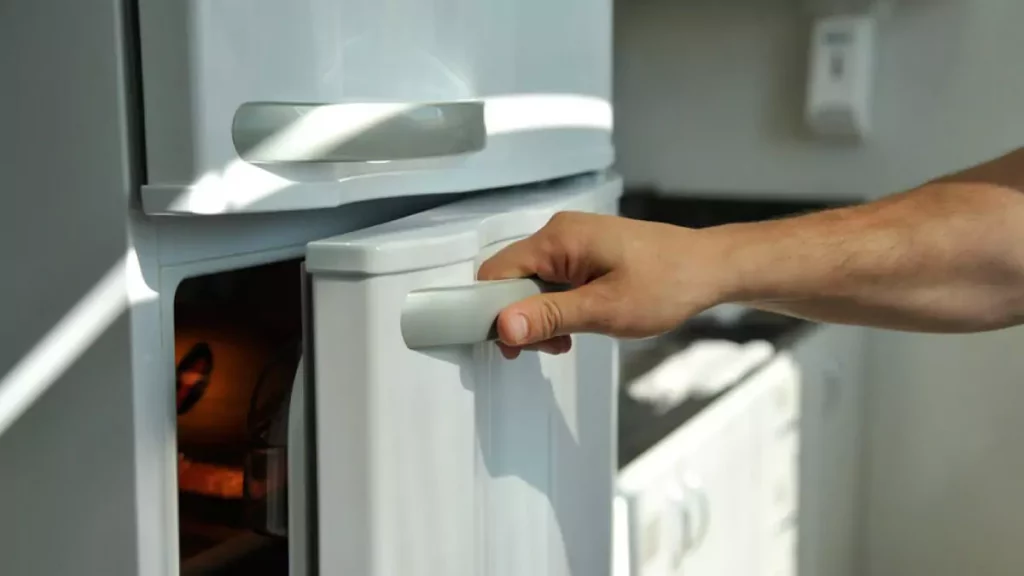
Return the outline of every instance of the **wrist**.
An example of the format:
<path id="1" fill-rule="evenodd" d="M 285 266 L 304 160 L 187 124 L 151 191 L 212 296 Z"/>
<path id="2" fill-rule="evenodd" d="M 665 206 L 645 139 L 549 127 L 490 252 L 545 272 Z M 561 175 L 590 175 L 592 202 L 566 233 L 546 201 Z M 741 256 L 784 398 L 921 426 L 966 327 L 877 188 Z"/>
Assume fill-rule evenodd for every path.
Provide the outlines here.
<path id="1" fill-rule="evenodd" d="M 703 230 L 708 247 L 710 266 L 714 271 L 712 277 L 716 304 L 783 300 L 795 297 L 793 283 L 799 281 L 801 254 L 800 242 L 794 243 L 795 238 L 780 227 L 785 225 L 781 220 L 764 222 L 727 224 Z"/>
<path id="2" fill-rule="evenodd" d="M 824 211 L 778 220 L 731 224 L 709 229 L 709 240 L 721 259 L 719 267 L 725 270 L 720 291 L 727 302 L 777 302 L 798 301 L 826 297 L 842 297 L 846 291 L 853 289 L 856 279 L 877 273 L 879 263 L 869 256 L 865 267 L 865 256 L 894 245 L 897 241 L 873 216 L 873 209 L 851 207 Z"/>
<path id="3" fill-rule="evenodd" d="M 749 301 L 754 290 L 749 280 L 750 276 L 748 260 L 752 232 L 749 228 L 749 224 L 727 224 L 698 231 L 704 236 L 703 243 L 706 247 L 710 284 L 712 292 L 712 305 Z"/>
<path id="4" fill-rule="evenodd" d="M 718 305 L 740 301 L 750 288 L 746 279 L 748 265 L 740 263 L 747 258 L 745 244 L 750 233 L 740 225 L 726 225 L 699 229 L 675 228 L 669 236 L 670 240 L 665 246 L 671 256 L 665 260 L 665 271 L 672 271 L 669 282 L 671 292 L 678 296 L 679 313 L 685 318 L 695 313 Z"/>

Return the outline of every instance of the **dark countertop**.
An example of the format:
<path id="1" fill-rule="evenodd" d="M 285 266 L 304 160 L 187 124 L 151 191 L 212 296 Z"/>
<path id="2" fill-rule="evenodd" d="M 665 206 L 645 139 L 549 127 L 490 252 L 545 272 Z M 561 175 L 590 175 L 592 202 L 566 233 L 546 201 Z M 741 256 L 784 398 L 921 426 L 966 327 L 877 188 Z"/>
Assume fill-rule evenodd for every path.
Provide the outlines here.
<path id="1" fill-rule="evenodd" d="M 630 218 L 668 223 L 693 228 L 702 228 L 729 223 L 764 221 L 858 203 L 854 198 L 845 202 L 829 201 L 811 202 L 795 200 L 774 200 L 712 199 L 707 197 L 666 194 L 654 189 L 640 189 L 632 188 L 627 190 L 620 201 L 620 214 Z"/>

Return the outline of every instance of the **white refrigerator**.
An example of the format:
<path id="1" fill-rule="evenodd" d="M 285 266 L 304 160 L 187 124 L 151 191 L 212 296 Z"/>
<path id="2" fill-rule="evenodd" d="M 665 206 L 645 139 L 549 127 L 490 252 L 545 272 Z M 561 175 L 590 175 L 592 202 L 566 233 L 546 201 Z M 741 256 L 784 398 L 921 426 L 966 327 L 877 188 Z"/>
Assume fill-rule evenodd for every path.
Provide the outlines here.
<path id="1" fill-rule="evenodd" d="M 55 164 L 54 179 L 75 177 L 74 185 L 22 198 L 36 208 L 9 224 L 23 236 L 44 222 L 73 228 L 83 244 L 112 230 L 110 246 L 78 256 L 64 275 L 71 296 L 31 289 L 4 307 L 49 306 L 63 315 L 32 317 L 19 355 L 0 367 L 0 574 L 235 574 L 251 555 L 244 573 L 339 576 L 593 576 L 610 573 L 617 364 L 615 341 L 600 336 L 577 336 L 570 354 L 503 360 L 489 339 L 499 307 L 538 288 L 529 281 L 475 283 L 478 264 L 503 246 L 536 231 L 558 210 L 615 213 L 623 184 L 612 171 L 611 0 L 106 0 L 62 4 L 58 23 L 46 3 L 17 2 L 3 17 L 11 25 L 2 47 L 37 55 L 37 63 L 15 62 L 10 76 L 18 103 L 37 102 L 52 113 L 35 120 L 5 105 L 14 140 L 58 124 L 68 129 L 45 157 L 26 147 L 10 174 L 19 191 Z M 271 317 L 301 330 L 280 409 L 256 435 L 249 435 L 258 402 L 249 374 L 272 353 L 246 341 L 280 336 L 256 319 Z M 199 501 L 184 493 L 185 462 L 223 480 Z M 76 464 L 72 491 L 52 473 L 73 454 L 87 454 L 87 464 Z M 266 505 L 261 517 L 230 512 L 233 498 Z M 183 355 L 185 313 L 198 320 L 197 339 Z M 65 79 L 61 89 L 29 80 L 32 70 Z M 213 332 L 208 318 L 227 318 L 226 308 L 241 310 Z M 113 333 L 119 345 L 100 345 Z"/>

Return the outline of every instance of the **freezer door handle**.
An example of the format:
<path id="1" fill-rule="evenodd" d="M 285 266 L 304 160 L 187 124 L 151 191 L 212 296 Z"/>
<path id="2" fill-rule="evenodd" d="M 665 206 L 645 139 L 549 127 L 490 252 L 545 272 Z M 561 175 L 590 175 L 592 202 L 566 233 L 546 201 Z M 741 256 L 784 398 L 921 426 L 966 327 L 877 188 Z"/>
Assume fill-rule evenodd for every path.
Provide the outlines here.
<path id="1" fill-rule="evenodd" d="M 568 290 L 567 286 L 551 284 L 534 278 L 481 282 L 463 286 L 432 288 L 413 291 L 407 295 L 401 316 L 401 331 L 406 344 L 411 349 L 421 349 L 443 346 L 468 345 L 497 340 L 496 322 L 499 312 L 512 303 L 542 293 Z"/>
<path id="2" fill-rule="evenodd" d="M 431 158 L 472 153 L 485 149 L 487 135 L 482 100 L 430 103 L 355 103 L 333 104 L 263 102 L 245 102 L 236 111 L 232 126 L 232 137 L 235 149 L 240 158 L 254 164 L 302 163 L 377 162 Z"/>

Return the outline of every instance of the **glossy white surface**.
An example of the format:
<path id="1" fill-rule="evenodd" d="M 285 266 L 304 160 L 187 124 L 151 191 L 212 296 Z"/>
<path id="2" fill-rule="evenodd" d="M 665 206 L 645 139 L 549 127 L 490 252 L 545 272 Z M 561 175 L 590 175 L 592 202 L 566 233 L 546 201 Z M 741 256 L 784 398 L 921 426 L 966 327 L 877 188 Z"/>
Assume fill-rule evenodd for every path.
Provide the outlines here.
<path id="1" fill-rule="evenodd" d="M 385 2 L 358 0 L 139 0 L 148 181 L 141 192 L 147 213 L 213 213 L 288 210 L 334 206 L 373 197 L 474 190 L 525 183 L 604 168 L 614 161 L 611 140 L 611 0 L 439 0 L 396 0 Z M 256 166 L 240 161 L 232 143 L 231 128 L 237 109 L 245 103 L 300 103 L 305 104 L 454 102 L 478 100 L 485 104 L 486 148 L 476 153 L 378 163 L 336 163 L 325 166 L 280 164 Z M 349 122 L 332 126 L 332 139 L 346 139 L 373 126 Z M 389 131 L 398 148 L 404 135 Z"/>
<path id="2" fill-rule="evenodd" d="M 472 231 L 476 248 L 459 259 L 424 260 L 419 267 L 365 275 L 341 274 L 317 266 L 313 272 L 316 413 L 319 499 L 319 566 L 321 574 L 488 576 L 587 576 L 610 573 L 611 520 L 617 354 L 614 340 L 596 336 L 576 337 L 572 353 L 555 357 L 527 352 L 516 361 L 505 361 L 492 344 L 441 348 L 426 352 L 409 350 L 403 343 L 400 326 L 402 304 L 411 289 L 471 283 L 482 258 L 496 248 L 539 226 L 545 218 L 526 217 L 532 209 L 550 216 L 558 209 L 608 211 L 611 198 L 603 187 L 613 183 L 598 183 L 569 192 L 554 191 L 536 196 L 507 192 L 514 202 L 460 202 L 378 230 L 350 235 L 364 248 L 388 247 L 393 237 L 402 246 L 416 222 L 420 241 L 436 240 L 442 257 L 453 239 Z M 352 245 L 343 236 L 309 246 L 310 254 Z M 519 205 L 509 217 L 522 215 L 514 229 L 494 224 L 506 221 L 491 210 L 508 208 Z M 441 215 L 459 216 L 460 225 L 447 225 Z"/>
<path id="3" fill-rule="evenodd" d="M 542 227 L 558 211 L 593 211 L 617 201 L 622 192 L 622 181 L 617 175 L 599 174 L 548 185 L 513 191 L 495 191 L 482 194 L 378 225 L 310 243 L 307 249 L 307 270 L 314 272 L 377 274 L 397 273 L 452 264 L 476 258 L 484 248 L 516 238 L 526 236 Z"/>

